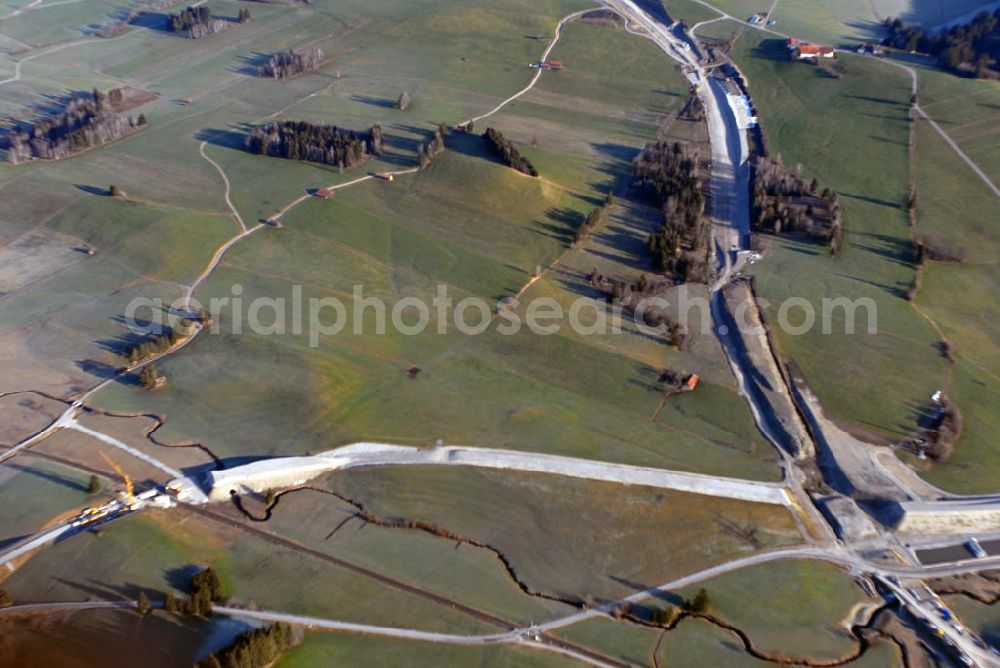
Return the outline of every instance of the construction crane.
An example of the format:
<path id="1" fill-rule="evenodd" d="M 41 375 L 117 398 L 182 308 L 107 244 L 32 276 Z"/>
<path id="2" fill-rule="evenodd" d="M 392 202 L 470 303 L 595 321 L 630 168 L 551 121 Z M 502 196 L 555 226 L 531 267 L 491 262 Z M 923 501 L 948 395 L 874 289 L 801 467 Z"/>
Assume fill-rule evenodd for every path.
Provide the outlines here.
<path id="1" fill-rule="evenodd" d="M 131 508 L 135 501 L 132 479 L 108 456 L 102 451 L 100 453 L 102 457 L 113 469 L 118 475 L 124 479 L 126 487 L 126 492 L 128 500 L 128 504 Z"/>

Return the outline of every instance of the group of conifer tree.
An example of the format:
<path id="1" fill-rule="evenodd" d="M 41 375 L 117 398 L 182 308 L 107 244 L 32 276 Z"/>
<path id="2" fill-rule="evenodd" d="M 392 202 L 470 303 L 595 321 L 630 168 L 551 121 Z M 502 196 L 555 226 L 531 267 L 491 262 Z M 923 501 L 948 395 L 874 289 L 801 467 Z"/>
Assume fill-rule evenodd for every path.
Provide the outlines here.
<path id="1" fill-rule="evenodd" d="M 500 132 L 493 128 L 488 128 L 482 136 L 488 149 L 506 164 L 516 170 L 534 177 L 540 175 L 528 159 L 521 155 L 512 142 L 504 137 Z"/>
<path id="2" fill-rule="evenodd" d="M 60 159 L 89 148 L 110 142 L 146 125 L 146 117 L 140 114 L 137 119 L 117 113 L 113 109 L 124 101 L 124 93 L 119 89 L 103 92 L 95 89 L 90 95 L 75 92 L 70 95 L 61 111 L 44 119 L 33 122 L 23 129 L 11 133 L 7 150 L 7 160 L 16 164 L 33 158 Z"/>
<path id="3" fill-rule="evenodd" d="M 309 71 L 315 70 L 323 60 L 323 51 L 319 48 L 315 48 L 305 51 L 296 51 L 291 49 L 286 52 L 279 52 L 274 54 L 263 64 L 257 67 L 257 76 L 268 77 L 279 79 L 289 79 Z"/>
<path id="4" fill-rule="evenodd" d="M 230 21 L 213 17 L 211 10 L 208 6 L 202 5 L 195 7 L 188 7 L 177 14 L 170 13 L 167 18 L 167 28 L 172 32 L 186 32 L 190 38 L 197 39 L 215 34 L 226 28 Z M 236 20 L 241 24 L 250 22 L 251 18 L 249 9 L 240 9 Z"/>
<path id="5" fill-rule="evenodd" d="M 245 142 L 247 150 L 252 153 L 295 160 L 301 160 L 349 168 L 361 163 L 373 156 L 382 155 L 384 148 L 381 126 L 376 122 L 367 133 L 360 133 L 324 124 L 316 124 L 305 121 L 275 121 L 255 128 L 248 135 Z"/>
<path id="6" fill-rule="evenodd" d="M 633 162 L 634 183 L 648 192 L 661 211 L 661 226 L 648 237 L 648 249 L 654 268 L 680 275 L 686 278 L 700 277 L 703 269 L 702 262 L 694 262 L 691 258 L 706 255 L 710 245 L 711 226 L 704 215 L 705 199 L 698 171 L 698 156 L 687 151 L 679 142 L 661 136 L 646 146 Z"/>
<path id="7" fill-rule="evenodd" d="M 939 58 L 940 64 L 948 70 L 968 76 L 997 78 L 1000 72 L 1000 8 L 993 12 L 981 11 L 968 23 L 957 25 L 936 33 L 925 32 L 920 26 L 906 23 L 898 18 L 885 20 L 884 27 L 888 34 L 884 41 L 887 46 L 930 54 Z"/>

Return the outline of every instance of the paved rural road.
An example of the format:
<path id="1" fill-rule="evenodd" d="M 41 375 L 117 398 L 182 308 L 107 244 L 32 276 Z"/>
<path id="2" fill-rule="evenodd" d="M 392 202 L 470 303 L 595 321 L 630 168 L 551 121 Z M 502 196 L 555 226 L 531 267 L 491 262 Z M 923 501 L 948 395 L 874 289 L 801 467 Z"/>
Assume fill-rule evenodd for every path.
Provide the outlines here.
<path id="1" fill-rule="evenodd" d="M 967 634 L 940 617 L 936 609 L 925 601 L 921 601 L 911 594 L 903 587 L 896 584 L 887 578 L 878 577 L 882 584 L 895 595 L 900 602 L 915 616 L 923 619 L 929 627 L 939 629 L 950 643 L 966 656 L 973 658 L 982 666 L 993 666 L 1000 665 L 996 658 L 978 647 L 973 643 Z"/>
<path id="2" fill-rule="evenodd" d="M 54 541 L 68 532 L 73 528 L 69 522 L 60 525 L 44 531 L 14 546 L 0 554 L 0 566 L 4 566 L 36 549 Z"/>
<path id="3" fill-rule="evenodd" d="M 481 645 L 524 642 L 536 634 L 567 627 L 592 618 L 606 616 L 616 607 L 623 603 L 636 603 L 710 579 L 719 575 L 768 562 L 792 559 L 807 559 L 824 561 L 847 567 L 855 572 L 869 572 L 880 576 L 923 577 L 930 571 L 930 575 L 952 575 L 972 571 L 976 565 L 968 563 L 917 569 L 873 567 L 847 551 L 816 548 L 787 548 L 752 555 L 720 564 L 635 593 L 618 600 L 534 625 L 496 633 L 462 635 L 396 627 L 373 625 L 267 610 L 249 610 L 229 606 L 213 605 L 213 612 L 220 615 L 266 622 L 283 622 L 316 629 L 377 635 L 429 642 L 469 645 Z M 135 607 L 132 601 L 91 601 L 87 602 L 60 602 L 19 605 L 0 610 L 0 616 L 22 613 L 94 608 Z M 1000 565 L 1000 556 L 981 560 L 989 567 Z"/>

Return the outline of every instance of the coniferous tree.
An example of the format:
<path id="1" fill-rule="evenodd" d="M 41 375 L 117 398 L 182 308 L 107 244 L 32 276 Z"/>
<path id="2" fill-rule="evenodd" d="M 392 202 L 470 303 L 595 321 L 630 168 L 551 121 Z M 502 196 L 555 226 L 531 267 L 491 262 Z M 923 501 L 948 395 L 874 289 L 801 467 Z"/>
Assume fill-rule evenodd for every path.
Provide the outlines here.
<path id="1" fill-rule="evenodd" d="M 33 158 L 50 159 L 60 159 L 86 149 L 101 145 L 123 137 L 136 127 L 132 120 L 115 112 L 107 94 L 95 90 L 90 94 L 80 95 L 76 93 L 70 95 L 60 111 L 46 118 L 26 124 L 26 129 L 10 132 L 7 145 L 7 161 L 16 164 Z"/>
<path id="2" fill-rule="evenodd" d="M 137 597 L 136 604 L 136 611 L 142 616 L 147 615 L 150 611 L 150 602 L 145 592 L 140 591 Z"/>
<path id="3" fill-rule="evenodd" d="M 539 175 L 537 171 L 527 158 L 523 157 L 512 143 L 508 140 L 498 131 L 493 128 L 488 128 L 482 136 L 488 149 L 504 163 L 522 173 L 535 177 Z"/>
<path id="4" fill-rule="evenodd" d="M 152 364 L 148 364 L 142 368 L 139 375 L 139 380 L 140 384 L 143 388 L 148 389 L 155 387 L 160 378 L 159 374 L 154 365 Z"/>

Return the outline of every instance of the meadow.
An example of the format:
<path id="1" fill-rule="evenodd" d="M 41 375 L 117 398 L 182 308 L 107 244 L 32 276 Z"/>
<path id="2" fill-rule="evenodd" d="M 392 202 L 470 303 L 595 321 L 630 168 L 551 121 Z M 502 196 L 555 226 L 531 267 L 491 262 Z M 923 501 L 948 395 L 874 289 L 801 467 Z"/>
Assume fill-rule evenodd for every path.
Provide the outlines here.
<path id="1" fill-rule="evenodd" d="M 944 23 L 975 9 L 982 3 L 977 0 L 954 0 L 946 3 L 933 0 L 781 0 L 775 7 L 771 16 L 776 22 L 772 29 L 807 40 L 835 46 L 856 45 L 863 41 L 879 39 L 880 23 L 886 18 L 898 17 L 910 22 L 921 23 L 929 27 Z M 754 14 L 763 14 L 772 6 L 768 3 L 761 3 L 750 0 L 709 0 L 708 4 L 731 15 L 739 21 L 744 21 Z M 676 6 L 680 15 L 684 14 L 692 0 L 666 0 L 667 11 Z"/>
<path id="2" fill-rule="evenodd" d="M 948 369 L 935 348 L 938 335 L 905 298 L 916 271 L 905 206 L 908 189 L 908 119 L 909 79 L 905 73 L 873 60 L 844 55 L 837 61 L 841 76 L 835 78 L 808 64 L 788 62 L 783 43 L 770 37 L 747 33 L 737 44 L 735 56 L 749 80 L 773 156 L 839 193 L 845 228 L 844 249 L 833 258 L 825 247 L 793 238 L 774 239 L 765 261 L 753 269 L 760 295 L 772 303 L 766 313 L 776 333 L 778 345 L 822 399 L 829 415 L 876 436 L 895 440 L 912 433 L 927 408 L 928 396 L 946 380 Z M 802 297 L 814 306 L 819 322 L 824 298 L 869 299 L 877 309 L 877 334 L 869 334 L 864 308 L 860 310 L 853 335 L 848 333 L 842 311 L 833 311 L 828 334 L 818 325 L 803 335 L 793 335 L 776 326 L 777 305 L 789 297 Z M 794 327 L 802 322 L 801 310 L 793 309 L 787 319 Z"/>
<path id="3" fill-rule="evenodd" d="M 677 492 L 570 479 L 544 475 L 462 469 L 442 470 L 392 467 L 356 470 L 328 477 L 328 487 L 359 502 L 378 517 L 420 519 L 491 546 L 504 554 L 521 580 L 532 589 L 579 601 L 591 595 L 595 600 L 613 599 L 752 551 L 798 543 L 801 538 L 787 509 Z"/>
<path id="4" fill-rule="evenodd" d="M 984 493 L 995 489 L 994 461 L 995 457 L 994 436 L 1000 428 L 1000 414 L 996 392 L 991 391 L 1000 376 L 1000 331 L 996 328 L 1000 318 L 995 297 L 1000 286 L 1000 274 L 996 269 L 995 197 L 928 124 L 922 121 L 917 123 L 917 158 L 915 169 L 918 192 L 917 231 L 956 257 L 965 258 L 960 262 L 930 262 L 924 272 L 915 303 L 954 348 L 954 360 L 942 389 L 957 401 L 963 417 L 963 429 L 954 454 L 947 464 L 927 467 L 925 462 L 914 462 L 929 480 L 947 489 L 967 493 Z"/>
<path id="5" fill-rule="evenodd" d="M 26 458 L 8 463 L 0 470 L 0 545 L 11 545 L 21 539 L 32 535 L 61 515 L 69 515 L 87 505 L 94 505 L 105 499 L 106 495 L 90 495 L 88 489 L 90 476 L 76 469 L 35 458 Z M 111 481 L 100 479 L 102 486 L 108 487 Z"/>
<path id="6" fill-rule="evenodd" d="M 469 339 L 449 328 L 444 335 L 340 335 L 309 348 L 307 336 L 203 335 L 183 352 L 158 364 L 170 379 L 165 390 L 148 393 L 117 383 L 94 399 L 100 406 L 124 413 L 152 412 L 169 417 L 159 435 L 164 440 L 201 442 L 221 457 L 318 451 L 361 438 L 431 444 L 434 440 L 541 450 L 773 479 L 775 454 L 757 433 L 715 341 L 701 337 L 684 354 L 634 332 L 617 337 L 498 337 L 494 332 Z M 240 284 L 246 302 L 256 296 L 290 296 L 292 285 L 302 285 L 304 298 L 334 296 L 350 302 L 354 285 L 364 285 L 366 296 L 431 298 L 437 285 L 447 285 L 456 299 L 473 294 L 491 301 L 517 293 L 537 269 L 555 264 L 566 270 L 549 274 L 524 296 L 544 295 L 568 303 L 586 289 L 578 273 L 595 261 L 622 278 L 637 279 L 644 267 L 639 246 L 652 222 L 642 205 L 626 201 L 613 214 L 613 224 L 582 248 L 565 255 L 575 220 L 612 190 L 628 191 L 629 161 L 662 123 L 679 108 L 688 92 L 681 78 L 650 43 L 603 25 L 569 25 L 551 56 L 567 63 L 567 70 L 544 75 L 538 86 L 483 124 L 497 125 L 543 171 L 541 179 L 527 179 L 489 160 L 477 140 L 461 133 L 448 138 L 449 149 L 425 172 L 390 182 L 373 180 L 338 191 L 331 201 L 307 200 L 282 218 L 283 228 L 263 227 L 231 250 L 194 296 L 206 302 Z M 551 30 L 555 5 L 516 18 L 504 10 L 481 21 L 471 10 L 452 13 L 444 24 L 424 16 L 406 19 L 414 32 L 494 31 L 499 41 L 473 57 L 462 39 L 447 46 L 391 31 L 383 22 L 377 29 L 392 34 L 396 57 L 427 69 L 383 81 L 384 73 L 395 71 L 381 47 L 347 48 L 376 24 L 370 17 L 340 17 L 350 34 L 344 36 L 343 54 L 321 71 L 289 82 L 255 81 L 233 72 L 239 97 L 224 106 L 213 98 L 174 109 L 169 132 L 207 138 L 206 152 L 231 176 L 231 198 L 245 220 L 252 225 L 307 189 L 358 177 L 319 166 L 251 156 L 236 147 L 237 119 L 265 118 L 277 103 L 273 96 L 306 94 L 281 114 L 361 128 L 377 120 L 388 130 L 390 150 L 372 169 L 397 168 L 413 164 L 417 141 L 425 141 L 438 120 L 452 122 L 488 109 L 525 82 L 530 50 L 540 48 L 522 35 Z M 167 206 L 144 192 L 141 183 L 121 179 L 128 196 L 153 202 L 136 206 L 150 221 L 146 228 L 166 232 L 168 219 L 175 230 L 164 242 L 164 252 L 140 256 L 141 243 L 124 246 L 120 265 L 134 272 L 141 265 L 157 270 L 143 273 L 170 295 L 223 238 L 237 231 L 231 222 L 205 218 L 202 239 L 161 211 Z M 703 391 L 668 402 L 661 411 L 656 375 L 667 364 L 706 378 Z M 64 234 L 77 234 L 101 251 L 111 242 L 97 235 L 91 216 L 52 219 Z M 165 148 L 165 169 L 194 160 L 199 170 L 211 168 L 187 140 Z M 106 150 L 130 153 L 164 143 L 163 129 L 154 124 L 140 135 Z M 93 196 L 83 203 L 94 215 L 130 205 Z M 168 61 L 135 72 L 156 72 L 157 82 L 190 75 L 170 70 Z M 409 90 L 414 104 L 403 114 L 391 108 L 399 89 Z M 214 204 L 198 204 L 218 212 L 219 175 L 199 172 L 215 194 Z M 281 22 L 269 7 L 256 29 Z M 206 65 L 223 56 L 195 49 Z M 116 355 L 104 349 L 96 359 L 107 366 Z M 415 382 L 404 374 L 411 365 L 423 371 Z M 379 42 L 390 37 L 378 31 L 365 38 Z M 434 88 L 442 78 L 452 82 L 447 90 Z"/>

